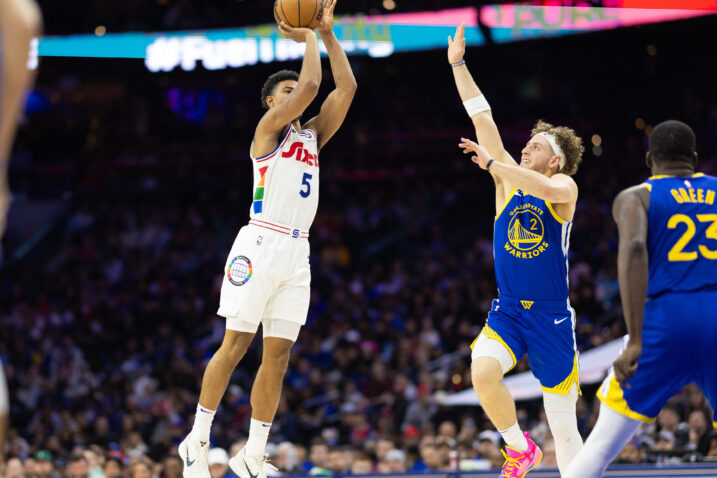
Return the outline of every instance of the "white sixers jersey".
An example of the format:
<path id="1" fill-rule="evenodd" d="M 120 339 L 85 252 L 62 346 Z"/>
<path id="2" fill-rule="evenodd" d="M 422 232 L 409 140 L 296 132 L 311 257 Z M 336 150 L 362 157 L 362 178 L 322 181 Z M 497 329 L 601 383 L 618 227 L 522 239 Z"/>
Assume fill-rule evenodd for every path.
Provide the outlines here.
<path id="1" fill-rule="evenodd" d="M 290 125 L 288 130 L 275 150 L 270 154 L 257 158 L 253 158 L 253 143 L 250 153 L 253 161 L 254 177 L 254 194 L 250 215 L 251 219 L 263 221 L 308 231 L 314 219 L 318 207 L 319 187 L 319 168 L 317 134 L 311 129 L 297 131 Z"/>

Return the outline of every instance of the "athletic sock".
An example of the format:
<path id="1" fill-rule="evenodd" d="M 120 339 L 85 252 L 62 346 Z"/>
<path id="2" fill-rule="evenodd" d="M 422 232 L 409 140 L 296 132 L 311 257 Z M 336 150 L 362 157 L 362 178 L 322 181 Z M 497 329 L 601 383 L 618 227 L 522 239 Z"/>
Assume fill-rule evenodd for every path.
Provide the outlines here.
<path id="1" fill-rule="evenodd" d="M 194 424 L 190 435 L 192 440 L 196 442 L 209 442 L 210 430 L 216 411 L 205 408 L 198 404 L 195 416 Z"/>
<path id="2" fill-rule="evenodd" d="M 264 454 L 269 435 L 270 428 L 272 424 L 259 421 L 252 418 L 250 425 L 249 436 L 246 444 L 245 451 L 247 456 L 255 457 L 259 457 Z"/>
<path id="3" fill-rule="evenodd" d="M 517 422 L 505 430 L 501 430 L 500 433 L 508 446 L 520 452 L 525 452 L 528 448 L 528 442 L 520 428 Z"/>

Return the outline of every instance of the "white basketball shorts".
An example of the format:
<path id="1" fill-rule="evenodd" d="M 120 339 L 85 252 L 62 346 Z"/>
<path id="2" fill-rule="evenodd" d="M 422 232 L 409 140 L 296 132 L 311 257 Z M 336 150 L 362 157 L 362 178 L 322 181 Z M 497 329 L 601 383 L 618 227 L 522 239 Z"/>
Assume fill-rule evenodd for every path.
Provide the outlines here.
<path id="1" fill-rule="evenodd" d="M 227 258 L 221 290 L 219 315 L 227 318 L 226 329 L 254 333 L 263 322 L 264 336 L 273 336 L 295 341 L 300 327 L 305 324 L 309 306 L 311 277 L 309 261 L 310 249 L 308 239 L 300 238 L 252 225 L 247 225 L 240 230 Z"/>

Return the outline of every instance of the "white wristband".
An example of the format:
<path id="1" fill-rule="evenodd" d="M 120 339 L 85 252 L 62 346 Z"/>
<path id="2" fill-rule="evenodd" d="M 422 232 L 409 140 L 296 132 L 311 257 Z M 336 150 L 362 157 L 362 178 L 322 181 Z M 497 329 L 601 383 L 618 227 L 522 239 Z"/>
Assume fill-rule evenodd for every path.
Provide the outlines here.
<path id="1" fill-rule="evenodd" d="M 483 94 L 478 96 L 467 100 L 463 102 L 463 104 L 470 118 L 480 113 L 491 110 L 491 108 Z"/>

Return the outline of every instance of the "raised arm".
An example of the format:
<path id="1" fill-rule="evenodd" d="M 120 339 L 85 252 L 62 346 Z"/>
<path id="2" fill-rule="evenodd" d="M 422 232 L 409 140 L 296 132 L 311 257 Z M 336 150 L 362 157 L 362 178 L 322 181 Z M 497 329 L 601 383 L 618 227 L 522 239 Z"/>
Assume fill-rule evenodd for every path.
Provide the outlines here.
<path id="1" fill-rule="evenodd" d="M 492 158 L 499 162 L 516 165 L 516 161 L 505 150 L 496 125 L 493 119 L 491 111 L 481 91 L 474 80 L 465 63 L 465 39 L 464 34 L 465 24 L 461 23 L 457 28 L 454 38 L 448 37 L 448 60 L 452 67 L 455 82 L 460 96 L 472 120 L 479 143 L 487 149 Z"/>
<path id="2" fill-rule="evenodd" d="M 649 205 L 649 191 L 640 185 L 623 191 L 616 197 L 613 206 L 613 215 L 619 229 L 618 262 L 618 278 L 624 318 L 626 322 L 629 338 L 627 347 L 614 363 L 615 379 L 624 386 L 626 380 L 634 376 L 642 349 L 642 331 L 644 307 L 646 302 L 649 269 L 648 265 L 647 234 L 648 227 L 647 212 Z"/>
<path id="3" fill-rule="evenodd" d="M 304 127 L 314 129 L 318 136 L 318 147 L 321 148 L 336 132 L 343 122 L 354 97 L 357 88 L 357 84 L 347 57 L 333 31 L 333 12 L 337 0 L 333 1 L 325 10 L 318 28 L 321 38 L 327 50 L 336 87 L 328 96 L 322 105 L 319 114 L 306 123 Z"/>
<path id="4" fill-rule="evenodd" d="M 578 193 L 577 185 L 570 176 L 563 174 L 555 174 L 550 178 L 535 171 L 512 164 L 500 163 L 496 158 L 492 157 L 486 148 L 466 138 L 462 138 L 462 142 L 458 145 L 464 149 L 464 153 L 473 153 L 477 154 L 471 159 L 483 169 L 490 171 L 495 176 L 516 187 L 525 193 L 542 199 L 555 205 L 573 203 L 577 201 Z M 492 158 L 495 161 L 488 165 Z"/>
<path id="5" fill-rule="evenodd" d="M 282 22 L 279 26 L 280 31 L 288 38 L 300 43 L 306 42 L 306 48 L 298 81 L 296 86 L 287 99 L 280 104 L 269 109 L 260 120 L 255 133 L 255 141 L 260 144 L 269 141 L 274 141 L 278 133 L 286 126 L 301 115 L 317 95 L 321 79 L 321 69 L 318 42 L 315 32 L 307 28 L 292 28 Z"/>

